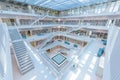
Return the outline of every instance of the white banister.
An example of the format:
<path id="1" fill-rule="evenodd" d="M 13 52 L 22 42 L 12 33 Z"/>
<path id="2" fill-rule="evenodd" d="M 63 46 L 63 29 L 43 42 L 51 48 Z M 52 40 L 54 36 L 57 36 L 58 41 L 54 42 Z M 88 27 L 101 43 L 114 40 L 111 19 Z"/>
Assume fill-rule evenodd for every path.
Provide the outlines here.
<path id="1" fill-rule="evenodd" d="M 30 28 L 31 27 L 37 22 L 40 20 L 41 20 L 47 17 L 49 15 L 44 15 L 46 16 L 42 16 L 40 17 L 32 23 L 30 24 Z"/>

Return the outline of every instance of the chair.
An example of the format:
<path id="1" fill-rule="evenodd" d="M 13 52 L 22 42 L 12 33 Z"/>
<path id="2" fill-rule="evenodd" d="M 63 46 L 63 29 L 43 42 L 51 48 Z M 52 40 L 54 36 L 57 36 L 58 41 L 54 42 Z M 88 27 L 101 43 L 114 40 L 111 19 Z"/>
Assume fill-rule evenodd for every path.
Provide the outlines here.
<path id="1" fill-rule="evenodd" d="M 104 52 L 104 48 L 100 48 L 97 54 L 98 57 L 101 57 Z"/>

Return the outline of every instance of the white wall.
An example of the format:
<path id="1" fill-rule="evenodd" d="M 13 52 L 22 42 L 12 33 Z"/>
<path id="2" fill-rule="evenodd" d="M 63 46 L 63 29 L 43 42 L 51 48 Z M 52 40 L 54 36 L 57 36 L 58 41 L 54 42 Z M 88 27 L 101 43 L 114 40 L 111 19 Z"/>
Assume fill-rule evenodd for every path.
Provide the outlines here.
<path id="1" fill-rule="evenodd" d="M 9 39 L 7 27 L 5 24 L 1 24 L 0 22 L 0 80 L 13 80 L 12 75 L 12 68 L 11 57 L 10 52 Z"/>
<path id="2" fill-rule="evenodd" d="M 120 28 L 118 27 L 111 27 L 109 30 L 108 40 L 105 52 L 106 53 L 105 58 L 105 66 L 103 80 L 120 80 Z"/>
<path id="3" fill-rule="evenodd" d="M 120 29 L 117 35 L 117 39 L 116 37 L 115 43 L 113 49 L 111 53 L 110 60 L 110 66 L 111 76 L 111 80 L 120 80 Z"/>

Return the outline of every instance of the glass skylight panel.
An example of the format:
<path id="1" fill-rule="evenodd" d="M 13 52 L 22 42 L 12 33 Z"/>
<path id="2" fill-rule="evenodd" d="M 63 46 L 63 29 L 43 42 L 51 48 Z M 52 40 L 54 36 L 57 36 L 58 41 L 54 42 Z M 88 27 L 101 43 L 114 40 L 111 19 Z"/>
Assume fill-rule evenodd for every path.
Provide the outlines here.
<path id="1" fill-rule="evenodd" d="M 69 5 L 76 4 L 70 1 L 63 4 L 65 5 Z"/>
<path id="2" fill-rule="evenodd" d="M 52 8 L 54 8 L 56 10 L 62 10 L 66 9 L 66 6 L 62 5 L 63 6 L 59 6 L 55 7 L 57 6 L 52 6 Z M 51 8 L 51 7 L 50 6 L 50 8 Z M 68 8 L 69 8 L 69 7 L 68 6 Z"/>
<path id="3" fill-rule="evenodd" d="M 34 5 L 41 3 L 42 3 L 46 0 L 36 0 L 34 3 Z"/>
<path id="4" fill-rule="evenodd" d="M 80 2 L 87 2 L 91 0 L 89 0 L 77 0 Z"/>
<path id="5" fill-rule="evenodd" d="M 35 0 L 27 0 L 26 3 L 34 5 L 33 4 L 37 1 Z"/>
<path id="6" fill-rule="evenodd" d="M 24 2 L 26 0 L 15 0 L 19 2 Z"/>
<path id="7" fill-rule="evenodd" d="M 66 57 L 62 56 L 64 55 L 58 54 L 56 55 L 51 59 L 55 62 L 55 63 L 59 65 L 63 63 L 66 59 Z"/>
<path id="8" fill-rule="evenodd" d="M 56 3 L 58 4 L 54 6 L 62 6 L 67 3 L 70 3 L 70 1 L 66 1 L 62 3 Z M 67 6 L 67 5 L 66 4 L 66 6 Z"/>
<path id="9" fill-rule="evenodd" d="M 58 6 L 60 10 L 60 8 L 65 9 L 66 7 L 70 7 L 66 5 L 74 4 L 70 1 L 66 1 L 62 3 L 59 3 L 50 7 L 51 8 L 57 7 L 58 9 Z"/>
<path id="10" fill-rule="evenodd" d="M 70 0 L 53 0 L 58 3 L 62 3 Z"/>
<path id="11" fill-rule="evenodd" d="M 41 6 L 47 4 L 48 4 L 53 0 L 48 0 L 44 1 L 44 2 L 40 4 Z"/>
<path id="12" fill-rule="evenodd" d="M 48 7 L 55 6 L 57 4 L 54 2 L 49 2 L 49 4 L 43 6 Z"/>

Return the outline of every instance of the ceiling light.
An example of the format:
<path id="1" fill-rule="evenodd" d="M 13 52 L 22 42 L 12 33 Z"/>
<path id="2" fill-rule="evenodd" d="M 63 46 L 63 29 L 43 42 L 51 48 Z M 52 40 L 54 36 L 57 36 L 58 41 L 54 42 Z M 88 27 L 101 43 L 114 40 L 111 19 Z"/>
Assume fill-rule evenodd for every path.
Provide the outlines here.
<path id="1" fill-rule="evenodd" d="M 61 19 L 58 19 L 58 21 L 61 21 Z"/>

